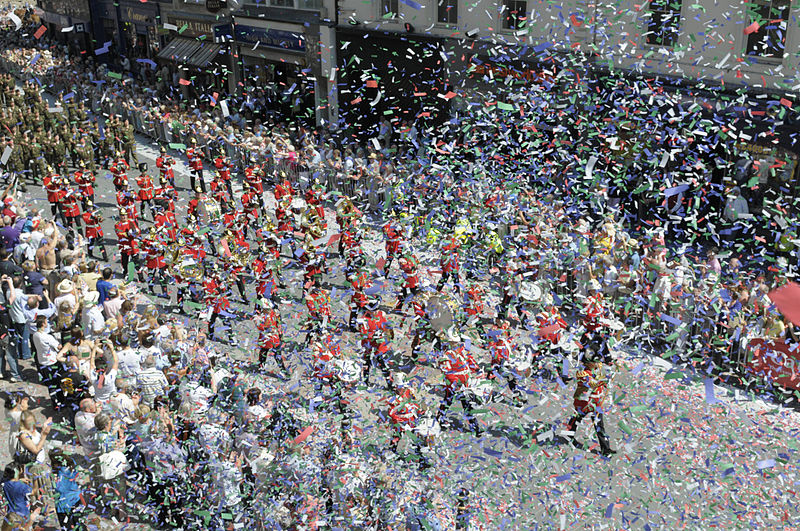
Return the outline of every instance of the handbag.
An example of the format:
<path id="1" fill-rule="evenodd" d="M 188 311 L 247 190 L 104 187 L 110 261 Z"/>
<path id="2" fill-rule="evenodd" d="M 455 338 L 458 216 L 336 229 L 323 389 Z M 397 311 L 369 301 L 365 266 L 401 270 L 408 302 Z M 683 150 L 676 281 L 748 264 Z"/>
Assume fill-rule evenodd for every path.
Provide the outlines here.
<path id="1" fill-rule="evenodd" d="M 130 465 L 127 458 L 124 453 L 118 450 L 114 450 L 103 454 L 99 457 L 100 469 L 100 474 L 104 480 L 111 480 L 116 478 L 130 469 Z"/>
<path id="2" fill-rule="evenodd" d="M 18 464 L 28 464 L 34 462 L 36 459 L 36 454 L 33 453 L 20 443 L 18 438 L 15 445 L 15 452 L 13 458 L 14 462 Z"/>

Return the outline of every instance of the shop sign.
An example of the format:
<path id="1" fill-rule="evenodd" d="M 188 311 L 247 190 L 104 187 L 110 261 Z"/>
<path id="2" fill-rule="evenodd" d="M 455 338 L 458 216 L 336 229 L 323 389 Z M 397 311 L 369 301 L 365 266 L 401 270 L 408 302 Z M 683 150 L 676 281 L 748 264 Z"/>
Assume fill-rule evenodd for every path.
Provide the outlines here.
<path id="1" fill-rule="evenodd" d="M 291 51 L 306 52 L 306 47 L 305 38 L 303 34 L 294 32 L 269 28 L 265 28 L 236 24 L 235 28 L 236 40 L 241 43 L 282 49 Z"/>

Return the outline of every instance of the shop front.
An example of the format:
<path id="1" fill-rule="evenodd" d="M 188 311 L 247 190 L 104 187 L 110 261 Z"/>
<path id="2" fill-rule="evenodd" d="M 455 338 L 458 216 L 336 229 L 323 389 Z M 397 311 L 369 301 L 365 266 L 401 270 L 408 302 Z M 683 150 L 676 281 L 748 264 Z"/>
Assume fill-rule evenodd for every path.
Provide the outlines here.
<path id="1" fill-rule="evenodd" d="M 90 36 L 91 27 L 90 22 L 91 17 L 90 8 L 88 0 L 41 0 L 41 19 L 47 28 L 49 33 L 59 41 L 68 45 L 73 53 L 87 52 L 91 41 Z"/>
<path id="2" fill-rule="evenodd" d="M 117 55 L 124 55 L 128 57 L 133 65 L 136 59 L 151 59 L 156 56 L 161 48 L 161 43 L 157 29 L 160 24 L 160 4 L 156 2 L 123 2 L 103 1 L 94 4 L 94 27 L 98 43 L 112 42 L 106 59 L 111 61 L 115 60 Z"/>
<path id="3" fill-rule="evenodd" d="M 194 14 L 190 16 L 181 14 L 165 14 L 167 31 L 166 44 L 157 56 L 160 61 L 168 64 L 172 72 L 178 71 L 181 80 L 186 80 L 187 84 L 182 84 L 182 90 L 191 97 L 200 97 L 216 92 L 221 95 L 226 92 L 229 85 L 230 72 L 228 46 L 223 43 L 216 42 L 215 35 L 221 25 L 215 17 Z"/>
<path id="4" fill-rule="evenodd" d="M 241 82 L 245 91 L 250 91 L 265 99 L 269 110 L 279 118 L 296 117 L 314 122 L 315 95 L 316 85 L 309 58 L 311 47 L 303 25 L 244 18 L 237 18 L 234 31 L 236 45 L 241 62 Z"/>

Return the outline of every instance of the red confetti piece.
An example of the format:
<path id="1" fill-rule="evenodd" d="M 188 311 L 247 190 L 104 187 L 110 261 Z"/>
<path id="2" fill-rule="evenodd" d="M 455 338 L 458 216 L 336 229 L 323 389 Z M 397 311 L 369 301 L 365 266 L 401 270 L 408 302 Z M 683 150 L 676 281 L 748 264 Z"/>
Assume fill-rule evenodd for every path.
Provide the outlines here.
<path id="1" fill-rule="evenodd" d="M 43 25 L 41 25 L 36 31 L 33 36 L 37 39 L 41 38 L 47 30 L 47 28 Z"/>
<path id="2" fill-rule="evenodd" d="M 747 35 L 757 32 L 760 28 L 760 26 L 758 22 L 754 22 L 748 26 L 744 29 L 744 34 Z"/>
<path id="3" fill-rule="evenodd" d="M 302 442 L 310 436 L 314 429 L 313 426 L 308 426 L 293 440 L 293 444 L 298 444 Z"/>

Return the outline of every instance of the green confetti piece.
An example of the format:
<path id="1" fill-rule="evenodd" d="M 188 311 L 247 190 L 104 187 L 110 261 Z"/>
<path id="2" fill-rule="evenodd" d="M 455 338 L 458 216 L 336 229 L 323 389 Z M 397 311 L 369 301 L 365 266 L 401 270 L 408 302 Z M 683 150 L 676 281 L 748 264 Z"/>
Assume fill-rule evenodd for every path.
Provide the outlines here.
<path id="1" fill-rule="evenodd" d="M 629 435 L 632 435 L 632 431 L 623 421 L 619 421 L 618 425 L 620 429 L 624 432 Z"/>
<path id="2" fill-rule="evenodd" d="M 170 149 L 185 151 L 186 149 L 186 145 L 181 143 L 170 143 L 169 145 Z"/>
<path id="3" fill-rule="evenodd" d="M 122 75 L 114 72 L 108 72 L 107 74 L 109 78 L 110 77 L 117 79 L 122 79 Z"/>
<path id="4" fill-rule="evenodd" d="M 130 282 L 134 282 L 136 278 L 136 267 L 134 263 L 129 261 L 128 265 L 128 269 L 127 274 L 129 283 Z"/>
<path id="5" fill-rule="evenodd" d="M 182 34 L 187 28 L 188 30 L 188 24 L 184 24 L 178 31 L 179 34 Z"/>
<path id="6" fill-rule="evenodd" d="M 202 309 L 206 307 L 202 304 L 191 301 L 187 301 L 186 304 L 191 308 L 198 309 Z"/>
<path id="7" fill-rule="evenodd" d="M 664 376 L 665 381 L 666 380 L 670 380 L 679 379 L 683 377 L 683 374 L 679 372 L 673 372 Z"/>

